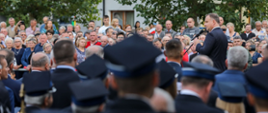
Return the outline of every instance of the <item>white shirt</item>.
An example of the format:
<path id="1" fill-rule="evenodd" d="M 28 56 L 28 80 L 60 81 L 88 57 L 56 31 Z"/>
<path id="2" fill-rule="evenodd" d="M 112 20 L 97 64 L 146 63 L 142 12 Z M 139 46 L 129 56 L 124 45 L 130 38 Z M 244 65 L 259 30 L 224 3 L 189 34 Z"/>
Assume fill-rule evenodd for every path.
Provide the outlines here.
<path id="1" fill-rule="evenodd" d="M 106 35 L 106 31 L 105 33 L 106 29 L 110 26 L 104 26 L 104 25 L 101 27 L 100 28 L 98 32 L 98 33 L 102 33 L 102 34 Z"/>
<path id="2" fill-rule="evenodd" d="M 199 95 L 195 92 L 191 90 L 186 89 L 182 89 L 184 90 L 181 90 L 180 94 L 183 95 L 189 95 L 199 97 Z"/>

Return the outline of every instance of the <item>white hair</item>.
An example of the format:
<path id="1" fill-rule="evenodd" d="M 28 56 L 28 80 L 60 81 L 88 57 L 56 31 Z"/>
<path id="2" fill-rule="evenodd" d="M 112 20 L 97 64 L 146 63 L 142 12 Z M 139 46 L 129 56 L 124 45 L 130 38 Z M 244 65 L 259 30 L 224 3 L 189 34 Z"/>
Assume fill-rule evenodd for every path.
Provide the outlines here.
<path id="1" fill-rule="evenodd" d="M 267 20 L 263 20 L 262 23 L 265 22 L 267 22 Z"/>
<path id="2" fill-rule="evenodd" d="M 27 33 L 24 31 L 19 31 L 19 35 L 21 35 L 21 33 Z"/>
<path id="3" fill-rule="evenodd" d="M 15 42 L 15 40 L 18 40 L 16 39 L 20 40 L 21 43 L 23 43 L 21 38 L 19 37 L 15 37 L 14 41 L 12 42 Z"/>
<path id="4" fill-rule="evenodd" d="M 2 33 L 0 33 L 0 38 L 1 36 L 5 37 L 6 36 Z"/>
<path id="5" fill-rule="evenodd" d="M 94 54 L 95 54 L 101 57 L 102 58 L 103 58 L 104 52 L 103 53 L 103 48 L 99 46 L 95 45 L 91 46 L 90 46 L 86 49 L 85 56 L 87 58 Z"/>
<path id="6" fill-rule="evenodd" d="M 94 106 L 90 107 L 83 107 L 77 106 L 74 104 L 71 105 L 71 106 L 73 113 L 96 113 L 99 108 L 99 105 Z"/>
<path id="7" fill-rule="evenodd" d="M 26 93 L 24 100 L 26 104 L 33 105 L 42 105 L 44 101 L 45 98 L 50 96 L 51 94 L 50 93 L 46 93 L 46 94 L 39 96 L 28 96 Z"/>
<path id="8" fill-rule="evenodd" d="M 65 29 L 63 30 L 67 29 L 63 26 L 62 26 L 58 29 Z"/>
<path id="9" fill-rule="evenodd" d="M 6 40 L 5 38 L 5 44 L 7 41 L 11 41 L 13 44 L 13 39 L 11 38 L 7 38 Z"/>
<path id="10" fill-rule="evenodd" d="M 259 21 L 256 21 L 255 24 L 260 23 L 258 24 L 263 24 Z"/>
<path id="11" fill-rule="evenodd" d="M 68 24 L 67 27 L 73 27 L 72 24 Z"/>
<path id="12" fill-rule="evenodd" d="M 162 41 L 167 38 L 171 39 L 169 38 L 171 37 L 165 36 L 164 36 L 161 41 Z"/>
<path id="13" fill-rule="evenodd" d="M 244 47 L 240 46 L 235 46 L 237 47 L 233 47 L 228 50 L 227 60 L 228 62 L 228 67 L 233 68 L 237 68 L 241 70 L 243 70 L 245 66 L 248 61 L 248 59 L 249 55 L 248 50 L 247 51 Z"/>
<path id="14" fill-rule="evenodd" d="M 4 21 L 0 23 L 0 25 L 5 24 L 6 26 L 6 21 L 5 23 Z"/>
<path id="15" fill-rule="evenodd" d="M 9 17 L 9 22 L 11 20 L 15 20 L 15 19 L 11 17 L 10 19 Z"/>

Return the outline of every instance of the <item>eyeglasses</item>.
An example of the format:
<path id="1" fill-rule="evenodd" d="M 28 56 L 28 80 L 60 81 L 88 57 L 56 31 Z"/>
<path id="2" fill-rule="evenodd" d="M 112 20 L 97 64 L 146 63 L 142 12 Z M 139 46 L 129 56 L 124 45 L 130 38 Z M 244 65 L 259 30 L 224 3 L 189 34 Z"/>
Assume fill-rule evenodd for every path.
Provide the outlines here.
<path id="1" fill-rule="evenodd" d="M 226 29 L 221 29 L 224 31 L 226 31 Z"/>
<path id="2" fill-rule="evenodd" d="M 124 37 L 118 37 L 116 38 L 120 38 L 124 39 Z"/>
<path id="3" fill-rule="evenodd" d="M 26 36 L 26 34 L 21 34 L 21 36 Z"/>

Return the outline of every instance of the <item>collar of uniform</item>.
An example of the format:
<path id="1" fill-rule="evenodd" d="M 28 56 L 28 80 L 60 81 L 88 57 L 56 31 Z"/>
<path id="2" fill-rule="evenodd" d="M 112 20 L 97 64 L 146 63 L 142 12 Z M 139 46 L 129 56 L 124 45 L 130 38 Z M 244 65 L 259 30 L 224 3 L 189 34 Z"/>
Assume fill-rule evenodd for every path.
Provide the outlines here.
<path id="1" fill-rule="evenodd" d="M 191 90 L 186 89 L 182 89 L 184 90 L 181 90 L 180 94 L 183 95 L 189 95 L 199 97 L 199 95 L 195 92 Z"/>
<path id="2" fill-rule="evenodd" d="M 167 63 L 175 63 L 179 65 L 180 67 L 181 65 L 182 64 L 175 62 L 171 61 L 167 61 Z"/>
<path id="3" fill-rule="evenodd" d="M 75 68 L 72 67 L 67 65 L 58 65 L 57 68 L 60 69 L 70 69 L 74 71 L 75 71 Z"/>
<path id="4" fill-rule="evenodd" d="M 32 70 L 32 72 L 42 72 L 39 70 Z"/>
<path id="5" fill-rule="evenodd" d="M 244 74 L 242 71 L 236 70 L 227 70 L 222 73 L 227 74 L 237 74 L 235 75 L 240 74 L 238 75 Z"/>
<path id="6" fill-rule="evenodd" d="M 143 96 L 142 96 L 135 94 L 127 94 L 122 98 L 129 99 L 136 99 L 141 100 L 148 104 L 149 106 L 150 104 L 150 103 L 149 99 Z"/>

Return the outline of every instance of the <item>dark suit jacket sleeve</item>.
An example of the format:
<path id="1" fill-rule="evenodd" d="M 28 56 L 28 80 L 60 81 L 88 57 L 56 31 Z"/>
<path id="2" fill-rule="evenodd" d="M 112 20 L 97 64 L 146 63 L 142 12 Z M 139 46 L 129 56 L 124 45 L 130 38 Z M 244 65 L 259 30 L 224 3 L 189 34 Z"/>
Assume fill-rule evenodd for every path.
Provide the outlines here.
<path id="1" fill-rule="evenodd" d="M 212 52 L 210 51 L 213 49 L 213 45 L 214 45 L 216 41 L 215 37 L 214 37 L 209 33 L 206 37 L 205 41 L 204 42 L 203 46 L 200 45 L 202 44 L 197 44 L 196 47 L 196 51 L 200 53 L 201 54 L 207 55 Z"/>

